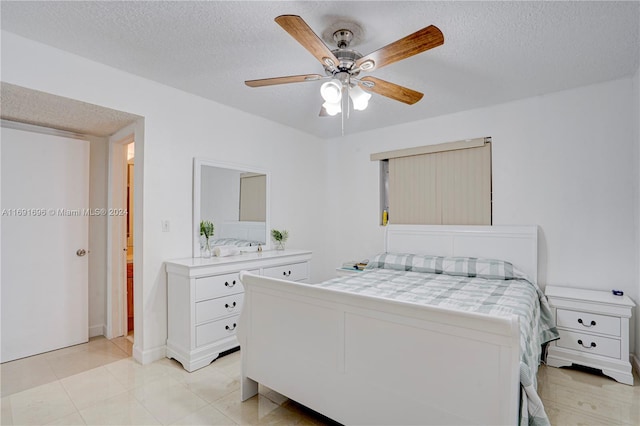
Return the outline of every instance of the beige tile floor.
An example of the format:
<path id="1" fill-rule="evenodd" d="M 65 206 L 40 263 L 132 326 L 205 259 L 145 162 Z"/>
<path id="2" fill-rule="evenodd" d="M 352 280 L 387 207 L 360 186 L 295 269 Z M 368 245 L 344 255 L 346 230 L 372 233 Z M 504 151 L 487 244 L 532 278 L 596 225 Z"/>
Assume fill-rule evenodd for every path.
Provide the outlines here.
<path id="1" fill-rule="evenodd" d="M 94 338 L 89 343 L 7 363 L 1 365 L 2 412 L 1 425 L 138 425 L 164 424 L 177 425 L 292 424 L 309 425 L 336 424 L 329 420 L 261 385 L 259 395 L 243 403 L 239 402 L 239 352 L 234 352 L 219 359 L 207 367 L 188 374 L 176 361 L 165 359 L 143 366 L 131 359 L 131 342 L 125 338 L 116 339 Z M 636 386 L 623 385 L 605 377 L 573 369 L 560 369 L 541 366 L 539 372 L 539 392 L 553 425 L 640 425 L 640 379 L 636 378 Z"/>
<path id="2" fill-rule="evenodd" d="M 640 425 L 640 377 L 634 371 L 634 386 L 621 384 L 605 376 L 572 368 L 556 368 L 545 366 L 541 366 L 538 373 L 538 392 L 543 402 L 547 413 L 553 425 Z"/>
<path id="3" fill-rule="evenodd" d="M 131 359 L 132 343 L 125 338 L 109 340 L 101 337 L 93 339 L 88 343 L 2 364 L 0 378 L 2 391 L 0 424 L 5 425 L 224 425 L 290 424 L 313 425 L 336 424 L 330 420 L 262 386 L 259 395 L 241 404 L 239 394 L 239 352 L 228 354 L 204 368 L 189 374 L 177 361 L 165 359 L 143 366 Z"/>

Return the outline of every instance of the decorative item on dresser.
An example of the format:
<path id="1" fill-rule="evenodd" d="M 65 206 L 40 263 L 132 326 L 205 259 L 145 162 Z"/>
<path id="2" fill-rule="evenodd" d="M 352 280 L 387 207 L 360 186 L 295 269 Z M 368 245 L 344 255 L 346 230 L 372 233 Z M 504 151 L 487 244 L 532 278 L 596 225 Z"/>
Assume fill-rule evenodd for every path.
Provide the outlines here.
<path id="1" fill-rule="evenodd" d="M 288 240 L 289 235 L 287 230 L 282 230 L 272 229 L 271 231 L 271 235 L 275 243 L 275 248 L 278 250 L 284 250 L 286 241 Z"/>
<path id="2" fill-rule="evenodd" d="M 214 224 L 210 221 L 200 221 L 200 234 L 201 238 L 204 237 L 204 247 L 201 248 L 201 256 L 207 258 L 212 257 L 212 249 L 211 244 L 215 229 Z"/>
<path id="3" fill-rule="evenodd" d="M 608 291 L 600 291 L 554 286 L 547 286 L 545 290 L 560 334 L 560 339 L 551 343 L 548 351 L 547 364 L 554 367 L 568 366 L 575 364 L 600 369 L 603 373 L 621 383 L 633 385 L 632 368 L 629 357 L 629 323 L 635 303 L 628 297 L 623 295 L 615 295 Z"/>
<path id="4" fill-rule="evenodd" d="M 308 282 L 310 275 L 311 252 L 298 250 L 279 250 L 248 253 L 227 257 L 178 259 L 165 262 L 168 279 L 168 334 L 166 356 L 177 360 L 190 372 L 206 366 L 218 357 L 220 353 L 239 346 L 236 336 L 236 329 L 240 312 L 243 304 L 244 290 L 239 278 L 240 271 L 250 271 L 255 274 L 301 282 Z"/>

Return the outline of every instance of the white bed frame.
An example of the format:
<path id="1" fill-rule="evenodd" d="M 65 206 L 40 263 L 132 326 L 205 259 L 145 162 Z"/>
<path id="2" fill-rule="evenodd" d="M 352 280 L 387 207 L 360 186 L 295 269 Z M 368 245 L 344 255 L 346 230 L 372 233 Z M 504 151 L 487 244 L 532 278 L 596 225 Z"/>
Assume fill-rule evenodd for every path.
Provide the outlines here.
<path id="1" fill-rule="evenodd" d="M 242 273 L 241 278 L 245 288 L 245 300 L 237 332 L 241 347 L 241 397 L 243 401 L 257 394 L 260 383 L 342 424 L 439 424 L 517 424 L 519 408 L 519 325 L 517 316 L 495 317 L 338 292 L 330 289 Z M 388 225 L 386 236 L 386 251 L 441 255 L 497 258 L 510 261 L 535 280 L 537 276 L 537 226 L 432 226 Z"/>

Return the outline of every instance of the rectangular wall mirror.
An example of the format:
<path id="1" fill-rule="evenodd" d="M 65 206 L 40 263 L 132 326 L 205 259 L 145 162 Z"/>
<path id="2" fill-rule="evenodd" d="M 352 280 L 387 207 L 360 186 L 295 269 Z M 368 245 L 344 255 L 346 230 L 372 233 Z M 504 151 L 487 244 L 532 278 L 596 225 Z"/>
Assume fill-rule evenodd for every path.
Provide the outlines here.
<path id="1" fill-rule="evenodd" d="M 259 244 L 265 249 L 269 249 L 269 174 L 265 171 L 249 166 L 218 162 L 194 157 L 193 206 L 193 257 L 200 257 L 203 240 L 200 235 L 200 221 L 212 221 L 215 227 L 213 245 L 234 245 L 239 247 L 241 251 L 256 251 Z"/>

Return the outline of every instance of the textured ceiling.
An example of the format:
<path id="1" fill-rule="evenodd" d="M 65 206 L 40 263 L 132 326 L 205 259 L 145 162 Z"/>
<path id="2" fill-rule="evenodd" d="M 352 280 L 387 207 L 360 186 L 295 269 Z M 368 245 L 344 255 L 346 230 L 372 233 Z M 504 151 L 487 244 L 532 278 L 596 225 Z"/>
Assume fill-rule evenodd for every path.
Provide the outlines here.
<path id="1" fill-rule="evenodd" d="M 245 87 L 244 80 L 309 73 L 324 73 L 321 65 L 301 46 L 272 20 L 280 14 L 299 14 L 318 35 L 324 38 L 340 23 L 354 23 L 358 29 L 358 41 L 350 47 L 366 54 L 431 24 L 438 26 L 445 36 L 445 45 L 375 71 L 371 75 L 423 92 L 425 96 L 419 103 L 409 106 L 374 94 L 367 111 L 353 111 L 345 124 L 345 133 L 353 133 L 557 91 L 633 75 L 639 67 L 640 25 L 640 2 L 581 2 L 518 2 L 420 2 L 397 1 L 375 2 L 360 1 L 342 2 L 235 2 L 231 1 L 177 2 L 110 2 L 4 1 L 0 3 L 2 29 L 272 120 L 324 138 L 341 135 L 340 117 L 318 117 L 320 106 L 319 81 L 258 88 Z"/>
<path id="2" fill-rule="evenodd" d="M 104 137 L 110 136 L 140 118 L 139 116 L 83 102 L 41 92 L 2 82 L 0 88 L 1 118 L 5 120 L 58 129 L 85 135 L 90 135 Z"/>

